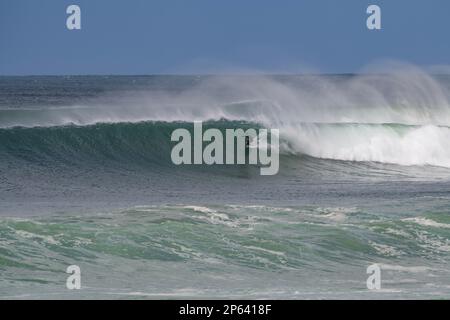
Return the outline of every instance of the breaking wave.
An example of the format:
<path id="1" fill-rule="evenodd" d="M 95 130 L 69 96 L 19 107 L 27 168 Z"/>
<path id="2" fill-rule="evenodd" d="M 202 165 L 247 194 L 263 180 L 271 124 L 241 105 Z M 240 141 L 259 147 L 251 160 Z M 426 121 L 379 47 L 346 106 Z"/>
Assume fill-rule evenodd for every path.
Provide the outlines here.
<path id="1" fill-rule="evenodd" d="M 223 129 L 240 125 L 257 126 L 280 129 L 282 153 L 306 155 L 317 158 L 348 161 L 363 161 L 407 165 L 430 165 L 450 168 L 450 106 L 448 78 L 432 76 L 414 67 L 404 66 L 384 74 L 370 74 L 346 77 L 340 76 L 307 76 L 289 77 L 233 76 L 206 77 L 188 89 L 170 93 L 162 91 L 142 92 L 129 92 L 120 97 L 91 101 L 85 104 L 65 107 L 5 109 L 0 110 L 0 150 L 10 156 L 22 156 L 26 149 L 28 156 L 35 154 L 42 156 L 73 156 L 79 153 L 93 153 L 111 158 L 124 157 L 138 157 L 146 159 L 156 159 L 170 147 L 170 132 L 180 126 L 188 126 L 191 121 L 202 120 Z"/>

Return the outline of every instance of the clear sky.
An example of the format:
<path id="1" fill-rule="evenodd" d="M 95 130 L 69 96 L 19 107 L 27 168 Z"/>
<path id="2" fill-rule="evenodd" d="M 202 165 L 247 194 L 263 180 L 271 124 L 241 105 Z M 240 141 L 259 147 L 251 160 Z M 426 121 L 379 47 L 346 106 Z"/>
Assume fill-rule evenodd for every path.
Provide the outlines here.
<path id="1" fill-rule="evenodd" d="M 450 0 L 198 0 L 0 0 L 0 75 L 47 74 L 139 74 L 231 72 L 235 70 L 250 70 L 275 73 L 311 71 L 330 73 L 357 72 L 367 64 L 386 59 L 392 59 L 425 66 L 450 64 Z M 366 27 L 366 10 L 369 4 L 378 4 L 382 11 L 382 31 L 369 31 Z M 81 7 L 82 30 L 69 31 L 66 27 L 66 7 L 74 3 Z"/>

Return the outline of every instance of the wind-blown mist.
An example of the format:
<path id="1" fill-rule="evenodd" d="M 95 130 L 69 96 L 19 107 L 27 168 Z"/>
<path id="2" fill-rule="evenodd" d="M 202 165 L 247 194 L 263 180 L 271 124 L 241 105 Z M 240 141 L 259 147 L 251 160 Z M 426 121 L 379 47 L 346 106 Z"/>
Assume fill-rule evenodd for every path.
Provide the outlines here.
<path id="1" fill-rule="evenodd" d="M 371 161 L 404 165 L 429 165 L 450 167 L 450 111 L 448 78 L 432 76 L 417 68 L 410 66 L 401 66 L 386 73 L 351 76 L 300 76 L 296 77 L 270 76 L 212 76 L 195 78 L 189 87 L 171 91 L 163 90 L 124 90 L 121 94 L 108 92 L 80 104 L 54 108 L 43 106 L 24 109 L 3 108 L 0 112 L 0 128 L 21 127 L 45 127 L 69 125 L 85 126 L 100 123 L 112 123 L 152 121 L 173 121 L 216 120 L 245 121 L 279 129 L 282 137 L 282 152 L 290 154 L 304 154 L 319 158 L 355 161 Z"/>

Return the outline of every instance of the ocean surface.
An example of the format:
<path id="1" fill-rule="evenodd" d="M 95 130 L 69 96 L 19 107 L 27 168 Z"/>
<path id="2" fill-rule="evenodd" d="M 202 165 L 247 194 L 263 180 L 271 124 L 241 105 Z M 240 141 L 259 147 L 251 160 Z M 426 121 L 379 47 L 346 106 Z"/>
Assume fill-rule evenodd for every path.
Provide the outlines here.
<path id="1" fill-rule="evenodd" d="M 432 76 L 413 67 L 384 74 L 316 76 L 94 76 L 0 77 L 0 299 L 70 299 L 75 298 L 114 299 L 198 298 L 295 299 L 449 299 L 450 293 L 450 76 Z M 275 128 L 280 130 L 280 170 L 276 176 L 261 176 L 258 165 L 174 165 L 171 161 L 171 132 L 178 128 L 192 129 L 195 120 L 203 120 L 205 128 Z M 366 285 L 368 267 L 373 264 L 381 267 L 381 290 L 369 290 Z M 81 270 L 81 290 L 68 290 L 66 267 L 77 264 Z"/>

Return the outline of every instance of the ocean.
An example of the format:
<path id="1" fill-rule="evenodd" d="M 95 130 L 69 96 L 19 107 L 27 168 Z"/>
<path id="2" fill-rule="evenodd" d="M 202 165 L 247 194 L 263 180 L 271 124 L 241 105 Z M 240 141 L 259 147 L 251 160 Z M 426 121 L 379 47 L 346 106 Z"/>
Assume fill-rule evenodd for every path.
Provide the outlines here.
<path id="1" fill-rule="evenodd" d="M 0 299 L 175 299 L 179 298 L 208 299 L 441 299 L 450 297 L 450 77 L 409 68 L 384 74 L 350 75 L 94 76 L 46 76 L 0 77 Z M 171 133 L 178 128 L 193 129 L 193 121 L 203 121 L 205 128 L 277 128 L 280 133 L 280 167 L 277 175 L 263 177 L 256 165 L 174 165 L 171 160 Z M 75 264 L 81 269 L 81 290 L 68 290 L 66 268 Z M 369 290 L 366 284 L 368 267 L 374 264 L 381 269 L 381 289 Z"/>

